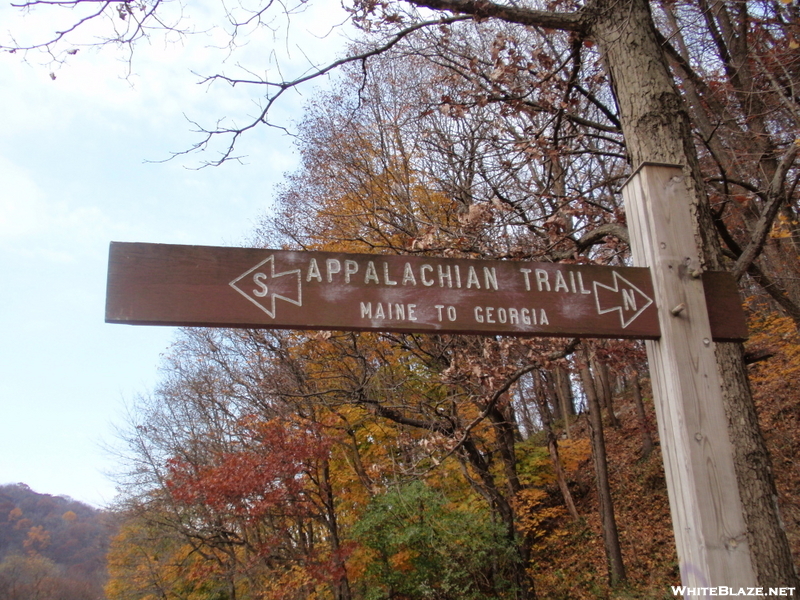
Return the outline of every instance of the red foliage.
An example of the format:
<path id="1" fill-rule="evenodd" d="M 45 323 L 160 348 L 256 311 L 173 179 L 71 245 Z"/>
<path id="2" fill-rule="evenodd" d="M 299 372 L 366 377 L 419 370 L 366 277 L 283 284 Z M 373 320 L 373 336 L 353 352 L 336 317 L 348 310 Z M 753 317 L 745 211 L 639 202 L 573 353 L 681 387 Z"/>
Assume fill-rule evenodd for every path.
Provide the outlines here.
<path id="1" fill-rule="evenodd" d="M 255 519 L 263 516 L 280 506 L 282 514 L 300 514 L 307 511 L 307 502 L 304 498 L 309 476 L 313 476 L 319 462 L 327 457 L 330 445 L 316 429 L 307 426 L 301 427 L 281 420 L 259 421 L 254 418 L 245 418 L 240 423 L 242 429 L 237 442 L 218 452 L 203 457 L 203 462 L 194 462 L 185 458 L 173 458 L 168 462 L 169 479 L 166 486 L 175 501 L 186 505 L 203 504 L 211 508 Z"/>

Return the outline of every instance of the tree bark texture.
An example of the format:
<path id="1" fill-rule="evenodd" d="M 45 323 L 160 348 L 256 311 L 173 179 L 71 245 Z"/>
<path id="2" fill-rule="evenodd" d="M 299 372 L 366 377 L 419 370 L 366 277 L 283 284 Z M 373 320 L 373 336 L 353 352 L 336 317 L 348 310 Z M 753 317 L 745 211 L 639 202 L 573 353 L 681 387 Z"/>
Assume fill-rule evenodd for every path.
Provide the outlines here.
<path id="1" fill-rule="evenodd" d="M 621 550 L 609 482 L 607 459 L 602 422 L 602 414 L 595 386 L 589 367 L 589 355 L 584 347 L 583 360 L 579 361 L 580 374 L 583 381 L 589 412 L 589 420 L 592 451 L 595 467 L 599 506 L 604 542 L 608 564 L 610 584 L 615 586 L 625 580 L 626 576 Z"/>
<path id="2" fill-rule="evenodd" d="M 654 446 L 653 439 L 648 425 L 641 392 L 641 385 L 638 371 L 635 369 L 630 379 L 632 387 L 632 393 L 638 421 L 640 432 L 642 439 L 642 459 L 648 458 L 652 451 Z"/>
<path id="3" fill-rule="evenodd" d="M 570 417 L 575 415 L 575 410 L 568 371 L 560 365 L 555 368 L 556 380 L 556 391 L 563 416 L 566 439 L 571 439 L 570 431 L 569 427 Z"/>
<path id="4" fill-rule="evenodd" d="M 777 492 L 768 451 L 759 426 L 758 417 L 750 392 L 749 384 L 745 370 L 739 367 L 744 364 L 744 351 L 741 344 L 719 343 L 716 348 L 717 361 L 723 369 L 727 364 L 732 366 L 728 371 L 730 378 L 723 378 L 723 405 L 728 419 L 729 431 L 734 443 L 734 461 L 748 529 L 748 540 L 752 547 L 759 585 L 763 587 L 800 587 L 800 578 L 797 574 L 786 535 L 780 517 Z M 737 394 L 745 388 L 750 402 L 741 401 Z"/>
<path id="5" fill-rule="evenodd" d="M 612 390 L 610 383 L 610 376 L 607 366 L 603 362 L 599 360 L 595 354 L 592 359 L 591 364 L 592 371 L 594 374 L 594 379 L 597 385 L 597 390 L 600 401 L 601 407 L 605 409 L 608 417 L 608 424 L 615 429 L 620 427 L 620 423 L 614 411 Z"/>

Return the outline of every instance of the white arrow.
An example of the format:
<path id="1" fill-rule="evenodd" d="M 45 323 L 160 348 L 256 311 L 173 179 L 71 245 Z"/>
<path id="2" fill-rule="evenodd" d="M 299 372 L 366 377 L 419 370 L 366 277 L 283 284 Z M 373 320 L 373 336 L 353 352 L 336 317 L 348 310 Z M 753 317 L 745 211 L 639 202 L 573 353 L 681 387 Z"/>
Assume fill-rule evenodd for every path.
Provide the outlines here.
<path id="1" fill-rule="evenodd" d="M 654 302 L 651 298 L 617 272 L 613 270 L 613 287 L 593 281 L 594 292 L 598 314 L 604 314 L 615 311 L 619 311 L 622 327 L 625 328 Z M 599 287 L 617 294 L 621 294 L 621 303 L 617 298 L 613 307 L 604 308 L 601 304 Z"/>
<path id="2" fill-rule="evenodd" d="M 302 306 L 302 292 L 301 271 L 297 269 L 279 273 L 275 272 L 274 254 L 244 273 L 229 283 L 234 289 L 265 312 L 269 317 L 274 319 L 276 314 L 275 304 L 277 299 L 281 299 L 297 306 Z M 275 283 L 276 279 L 289 275 L 296 275 L 297 286 L 296 299 L 288 297 L 284 294 L 286 287 L 294 287 L 285 281 Z M 264 272 L 268 269 L 261 269 L 270 262 L 269 273 Z M 248 281 L 255 287 L 249 287 L 245 285 Z M 252 275 L 251 279 L 245 279 Z M 276 286 L 279 290 L 275 291 Z"/>

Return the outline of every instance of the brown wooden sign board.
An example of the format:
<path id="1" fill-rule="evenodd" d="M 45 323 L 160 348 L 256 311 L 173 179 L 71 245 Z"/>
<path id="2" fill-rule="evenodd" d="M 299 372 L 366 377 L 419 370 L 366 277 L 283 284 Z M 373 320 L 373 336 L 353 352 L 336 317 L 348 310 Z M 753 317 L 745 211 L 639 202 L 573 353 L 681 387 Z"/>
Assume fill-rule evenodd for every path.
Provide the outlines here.
<path id="1" fill-rule="evenodd" d="M 656 339 L 661 335 L 649 269 L 514 261 L 493 261 L 390 255 L 374 255 L 112 242 L 110 248 L 106 312 L 106 322 L 151 325 L 378 331 L 531 336 L 630 338 Z M 747 333 L 735 283 L 726 273 L 703 275 L 715 341 L 743 340 Z"/>

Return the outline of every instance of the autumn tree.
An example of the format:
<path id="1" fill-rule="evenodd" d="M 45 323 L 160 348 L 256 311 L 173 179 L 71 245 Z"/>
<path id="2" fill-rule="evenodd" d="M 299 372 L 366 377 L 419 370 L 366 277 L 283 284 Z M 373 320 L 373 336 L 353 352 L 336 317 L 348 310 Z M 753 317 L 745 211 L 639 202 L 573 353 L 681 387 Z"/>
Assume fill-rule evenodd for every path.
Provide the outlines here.
<path id="1" fill-rule="evenodd" d="M 152 531 L 164 530 L 174 542 L 172 550 L 176 563 L 184 567 L 170 587 L 202 584 L 203 577 L 220 582 L 228 597 L 251 598 L 257 589 L 280 596 L 285 593 L 305 594 L 316 586 L 330 587 L 336 598 L 349 599 L 347 579 L 343 569 L 344 549 L 341 545 L 330 479 L 329 444 L 315 419 L 315 412 L 288 411 L 267 387 L 251 357 L 235 356 L 225 362 L 217 353 L 223 345 L 220 336 L 197 331 L 199 338 L 186 337 L 182 354 L 174 354 L 167 378 L 152 403 L 143 399 L 124 434 L 129 446 L 129 472 L 121 478 L 127 489 L 120 508 L 135 522 Z M 140 560 L 117 572 L 120 578 L 128 570 L 146 573 Z M 114 556 L 129 552 L 123 539 Z M 131 560 L 114 558 L 116 564 L 128 564 Z M 239 358 L 254 368 L 243 370 Z M 151 578 L 141 589 L 158 584 Z M 189 354 L 188 347 L 196 348 L 197 353 Z M 119 589 L 114 579 L 109 586 Z M 146 552 L 159 554 L 153 547 Z"/>
<path id="2" fill-rule="evenodd" d="M 54 597 L 58 588 L 59 569 L 54 562 L 36 553 L 27 556 L 21 555 L 8 555 L 0 564 L 0 591 L 7 600 L 42 600 Z"/>

